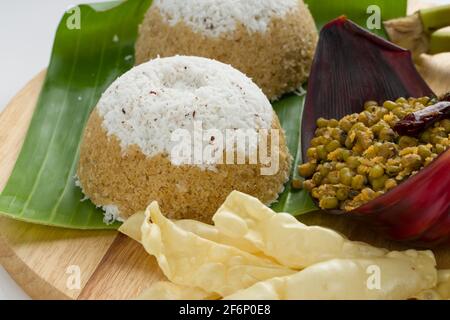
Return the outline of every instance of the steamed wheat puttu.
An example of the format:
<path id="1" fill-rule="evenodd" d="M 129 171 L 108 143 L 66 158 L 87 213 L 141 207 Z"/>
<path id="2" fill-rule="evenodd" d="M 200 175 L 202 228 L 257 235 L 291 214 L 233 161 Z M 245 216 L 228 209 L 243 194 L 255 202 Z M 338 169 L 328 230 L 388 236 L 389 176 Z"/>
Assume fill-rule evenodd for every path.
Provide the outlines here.
<path id="1" fill-rule="evenodd" d="M 155 0 L 146 15 L 139 29 L 139 34 L 136 46 L 136 63 L 139 64 L 159 56 L 164 57 L 180 54 L 208 57 L 230 64 L 250 77 L 260 87 L 271 101 L 285 93 L 296 89 L 307 79 L 314 54 L 318 36 L 314 21 L 307 7 L 302 0 L 251 0 L 247 1 L 227 0 L 191 0 L 188 5 L 184 0 Z"/>
<path id="2" fill-rule="evenodd" d="M 268 100 L 260 89 L 242 73 L 228 65 L 209 59 L 196 57 L 177 56 L 155 59 L 134 68 L 116 80 L 101 97 L 87 124 L 82 142 L 77 173 L 79 185 L 86 196 L 96 205 L 104 209 L 106 220 L 124 219 L 138 211 L 144 210 L 151 201 L 157 201 L 171 219 L 191 218 L 207 222 L 232 190 L 237 190 L 253 195 L 268 205 L 275 201 L 289 177 L 292 158 L 289 153 L 279 121 Z M 279 133 L 278 148 L 271 148 L 271 134 L 267 145 L 258 140 L 254 150 L 264 149 L 278 165 L 273 174 L 262 174 L 264 168 L 268 169 L 273 163 L 264 162 L 258 155 L 258 162 L 250 163 L 250 154 L 235 145 L 220 144 L 220 136 L 240 130 L 252 130 L 259 133 L 265 130 Z M 211 147 L 226 160 L 228 154 L 245 156 L 245 164 L 222 161 L 218 158 L 208 159 L 199 162 L 191 157 L 176 157 L 172 151 L 181 143 L 173 139 L 180 128 L 193 137 L 188 144 L 190 151 L 198 143 Z M 199 124 L 204 133 L 201 137 L 195 134 Z M 247 147 L 256 143 L 249 140 Z M 210 134 L 211 128 L 216 130 L 214 134 Z"/>

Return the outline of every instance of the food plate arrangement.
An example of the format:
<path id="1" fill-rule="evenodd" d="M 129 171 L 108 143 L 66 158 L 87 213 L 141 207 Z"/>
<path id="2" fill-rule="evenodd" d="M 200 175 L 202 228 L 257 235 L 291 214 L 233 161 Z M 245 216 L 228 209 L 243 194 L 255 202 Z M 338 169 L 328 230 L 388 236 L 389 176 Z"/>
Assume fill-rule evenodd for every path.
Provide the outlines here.
<path id="1" fill-rule="evenodd" d="M 429 16 L 444 17 L 445 7 L 406 17 L 406 1 L 360 1 L 309 1 L 286 0 L 275 2 L 193 1 L 189 9 L 179 1 L 129 1 L 79 6 L 65 14 L 58 29 L 49 68 L 30 82 L 0 116 L 2 143 L 0 147 L 0 207 L 1 263 L 33 298 L 113 299 L 448 299 L 450 256 L 448 248 L 450 207 L 449 106 L 444 84 L 431 81 L 447 72 L 437 60 L 448 55 L 438 41 L 445 37 L 442 23 L 430 24 Z M 423 38 L 434 45 L 415 55 L 385 40 L 403 25 L 405 18 L 422 27 Z M 382 273 L 381 281 L 367 278 L 374 266 Z M 378 18 L 381 26 L 369 28 L 369 20 Z M 381 15 L 367 13 L 374 2 Z"/>

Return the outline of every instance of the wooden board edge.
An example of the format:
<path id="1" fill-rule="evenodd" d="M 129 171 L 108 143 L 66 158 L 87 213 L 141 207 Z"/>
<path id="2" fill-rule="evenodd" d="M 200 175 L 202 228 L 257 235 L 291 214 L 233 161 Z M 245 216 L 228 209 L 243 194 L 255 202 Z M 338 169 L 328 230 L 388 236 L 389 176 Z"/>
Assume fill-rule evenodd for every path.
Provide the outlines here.
<path id="1" fill-rule="evenodd" d="M 0 263 L 12 278 L 32 299 L 39 300 L 69 300 L 71 298 L 51 285 L 40 277 L 10 249 L 8 245 L 0 234 Z"/>
<path id="2" fill-rule="evenodd" d="M 3 158 L 1 162 L 2 169 L 0 175 L 0 193 L 4 188 L 11 174 L 24 142 L 39 96 L 39 94 L 43 86 L 47 70 L 44 69 L 33 78 L 11 99 L 2 112 L 0 112 L 0 123 L 4 122 L 8 123 L 12 126 L 25 125 L 18 121 L 13 121 L 16 119 L 18 112 L 21 120 L 25 122 L 26 129 L 18 135 L 14 137 L 14 142 L 18 144 L 17 153 L 9 154 L 4 155 L 0 154 Z M 13 107 L 15 106 L 23 101 L 27 102 L 29 97 L 33 100 L 25 105 L 25 110 L 17 110 Z M 2 135 L 2 131 L 0 129 L 0 141 L 3 141 L 5 137 Z"/>
<path id="3" fill-rule="evenodd" d="M 49 284 L 40 277 L 10 249 L 6 240 L 0 233 L 0 263 L 16 283 L 33 299 L 69 299 L 71 298 Z M 33 92 L 38 84 L 39 92 L 44 82 L 47 70 L 44 69 L 26 83 L 22 89 L 10 100 L 4 109 L 0 113 L 0 121 L 10 122 L 8 120 L 13 117 L 16 111 L 13 107 L 17 102 L 25 98 L 28 92 Z M 26 119 L 26 126 L 28 129 L 37 101 L 39 95 L 36 95 L 33 105 L 33 110 L 28 115 L 24 112 Z M 3 168 L 7 176 L 4 180 L 2 185 L 0 185 L 0 190 L 3 189 L 14 167 L 14 164 L 6 168 Z M 16 138 L 21 142 L 18 150 L 22 148 L 24 138 L 28 130 L 26 129 L 23 136 Z M 12 163 L 15 163 L 20 152 L 10 156 L 14 157 Z M 6 215 L 4 218 L 9 219 Z"/>

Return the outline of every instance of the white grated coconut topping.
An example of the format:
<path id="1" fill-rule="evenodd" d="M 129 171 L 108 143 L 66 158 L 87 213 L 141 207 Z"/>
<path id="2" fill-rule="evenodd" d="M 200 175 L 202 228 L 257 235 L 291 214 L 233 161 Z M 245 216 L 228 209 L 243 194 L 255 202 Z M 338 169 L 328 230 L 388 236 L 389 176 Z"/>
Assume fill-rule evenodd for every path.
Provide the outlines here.
<path id="1" fill-rule="evenodd" d="M 182 0 L 155 0 L 154 4 L 159 10 L 167 23 L 174 25 L 182 21 L 196 32 L 212 37 L 216 37 L 224 33 L 228 33 L 234 31 L 236 27 L 236 22 L 240 22 L 246 27 L 249 32 L 265 32 L 272 19 L 275 17 L 283 18 L 288 12 L 298 8 L 300 0 L 192 0 L 188 1 Z"/>
<path id="2" fill-rule="evenodd" d="M 162 153 L 170 156 L 172 149 L 181 143 L 173 138 L 173 133 L 182 129 L 192 137 L 190 146 L 194 146 L 199 124 L 204 133 L 211 129 L 219 130 L 222 135 L 231 130 L 241 129 L 248 130 L 271 129 L 273 112 L 271 104 L 261 90 L 244 74 L 230 66 L 214 60 L 197 57 L 176 56 L 167 58 L 158 58 L 133 68 L 115 81 L 104 93 L 97 106 L 99 114 L 103 119 L 103 126 L 109 135 L 115 135 L 120 140 L 122 151 L 133 145 L 137 145 L 146 156 L 151 157 Z M 192 163 L 192 159 L 176 160 L 169 158 L 173 164 L 192 164 L 202 167 L 211 167 L 216 163 Z M 202 144 L 213 144 L 217 142 L 210 136 L 205 137 L 203 133 Z"/>
<path id="3" fill-rule="evenodd" d="M 120 211 L 118 207 L 114 205 L 104 205 L 106 206 L 101 206 L 101 208 L 104 212 L 104 215 L 103 222 L 108 225 L 113 223 L 117 221 L 122 222 L 124 222 L 124 220 L 120 215 Z"/>

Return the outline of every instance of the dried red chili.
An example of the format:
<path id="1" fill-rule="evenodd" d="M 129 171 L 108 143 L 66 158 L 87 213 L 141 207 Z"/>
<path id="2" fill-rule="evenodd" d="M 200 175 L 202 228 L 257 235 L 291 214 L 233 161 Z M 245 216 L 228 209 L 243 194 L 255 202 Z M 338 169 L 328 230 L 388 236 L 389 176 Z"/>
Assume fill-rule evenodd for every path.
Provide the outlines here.
<path id="1" fill-rule="evenodd" d="M 401 135 L 413 136 L 417 136 L 421 132 L 436 122 L 450 117 L 450 101 L 442 101 L 415 112 L 407 115 L 394 126 L 394 130 Z"/>

